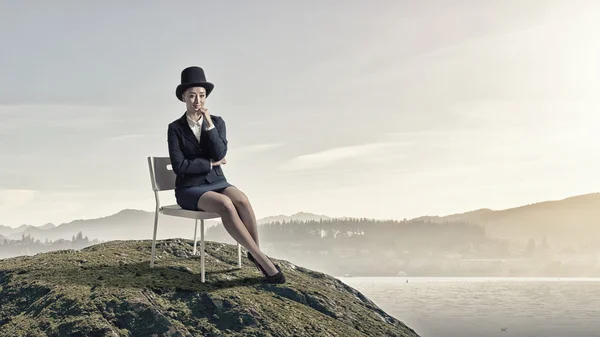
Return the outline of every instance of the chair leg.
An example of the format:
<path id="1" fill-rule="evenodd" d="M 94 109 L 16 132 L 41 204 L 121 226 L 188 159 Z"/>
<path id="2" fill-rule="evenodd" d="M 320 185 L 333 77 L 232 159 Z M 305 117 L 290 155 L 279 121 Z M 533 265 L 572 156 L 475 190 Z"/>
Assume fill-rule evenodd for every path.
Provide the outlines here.
<path id="1" fill-rule="evenodd" d="M 194 240 L 193 251 L 193 255 L 197 255 L 197 235 L 198 219 L 196 219 L 195 222 Z"/>
<path id="2" fill-rule="evenodd" d="M 158 223 L 159 212 L 158 208 L 155 212 L 155 218 L 154 225 L 153 238 L 151 254 L 151 257 L 150 268 L 153 268 L 154 264 L 155 257 L 156 253 L 156 240 Z"/>
<path id="3" fill-rule="evenodd" d="M 241 246 L 238 242 L 237 244 L 238 258 L 238 268 L 242 269 L 240 268 L 242 267 L 241 260 Z"/>
<path id="4" fill-rule="evenodd" d="M 205 251 L 204 224 L 204 219 L 201 219 L 201 282 L 204 283 L 205 281 Z"/>

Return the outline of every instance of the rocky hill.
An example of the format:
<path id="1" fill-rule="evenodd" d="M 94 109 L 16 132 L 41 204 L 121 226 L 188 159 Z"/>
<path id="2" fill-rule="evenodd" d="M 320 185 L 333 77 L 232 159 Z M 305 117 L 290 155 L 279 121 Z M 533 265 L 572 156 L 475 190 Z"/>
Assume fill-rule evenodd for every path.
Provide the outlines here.
<path id="1" fill-rule="evenodd" d="M 237 269 L 237 250 L 235 246 L 207 241 L 206 269 L 206 283 L 200 283 L 200 256 L 191 256 L 192 242 L 180 239 L 159 241 L 157 248 L 158 259 L 154 269 L 149 268 L 151 241 L 114 241 L 89 247 L 80 251 L 66 250 L 3 260 L 0 264 L 0 336 L 312 336 L 408 336 L 413 337 L 419 335 L 401 322 L 387 314 L 362 294 L 333 277 L 297 266 L 285 261 L 273 259 L 282 266 L 288 280 L 284 285 L 270 285 L 263 282 L 262 274 L 243 256 L 243 268 Z"/>

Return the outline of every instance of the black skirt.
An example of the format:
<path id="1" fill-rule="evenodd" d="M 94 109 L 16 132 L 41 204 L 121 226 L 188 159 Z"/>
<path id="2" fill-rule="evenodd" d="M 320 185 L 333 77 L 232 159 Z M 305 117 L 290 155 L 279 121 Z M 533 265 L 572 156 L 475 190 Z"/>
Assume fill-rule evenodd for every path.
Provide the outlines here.
<path id="1" fill-rule="evenodd" d="M 175 189 L 175 193 L 177 204 L 183 209 L 197 211 L 203 211 L 197 208 L 197 204 L 200 197 L 206 192 L 211 191 L 219 192 L 223 190 L 228 187 L 233 186 L 225 180 L 215 182 L 211 183 L 206 183 L 196 186 Z"/>

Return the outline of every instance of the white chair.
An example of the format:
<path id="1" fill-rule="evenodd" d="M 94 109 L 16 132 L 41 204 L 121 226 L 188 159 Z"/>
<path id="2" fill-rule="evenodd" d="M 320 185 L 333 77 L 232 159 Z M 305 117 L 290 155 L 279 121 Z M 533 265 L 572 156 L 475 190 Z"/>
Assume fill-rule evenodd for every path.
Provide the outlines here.
<path id="1" fill-rule="evenodd" d="M 172 170 L 169 157 L 148 157 L 148 162 L 152 186 L 155 196 L 156 203 L 154 227 L 150 267 L 153 268 L 156 253 L 155 248 L 159 214 L 184 218 L 195 219 L 195 227 L 194 236 L 193 255 L 197 255 L 197 235 L 198 219 L 201 223 L 201 243 L 200 247 L 201 257 L 201 282 L 205 283 L 205 245 L 204 236 L 205 232 L 204 219 L 211 219 L 220 218 L 219 214 L 200 211 L 192 211 L 183 209 L 177 204 L 173 205 L 161 206 L 158 192 L 168 190 L 174 190 L 176 174 Z M 239 243 L 237 244 L 238 258 L 238 268 L 241 268 L 241 247 Z"/>

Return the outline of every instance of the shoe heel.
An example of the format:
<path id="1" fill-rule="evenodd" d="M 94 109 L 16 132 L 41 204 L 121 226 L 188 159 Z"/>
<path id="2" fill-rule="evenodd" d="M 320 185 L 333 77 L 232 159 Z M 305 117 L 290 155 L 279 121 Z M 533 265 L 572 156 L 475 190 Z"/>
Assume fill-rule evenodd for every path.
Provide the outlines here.
<path id="1" fill-rule="evenodd" d="M 267 255 L 267 257 L 275 266 L 278 272 L 276 274 L 269 276 L 267 272 L 263 268 L 254 258 L 249 252 L 248 254 L 248 259 L 254 263 L 257 268 L 263 275 L 268 283 L 284 283 L 286 282 L 285 277 L 282 272 L 279 266 L 272 261 Z"/>
<path id="2" fill-rule="evenodd" d="M 264 275 L 264 271 L 262 270 L 262 266 L 257 262 L 251 254 L 252 253 L 248 252 L 247 256 L 250 261 L 255 264 L 255 266 L 259 272 L 263 273 Z"/>

